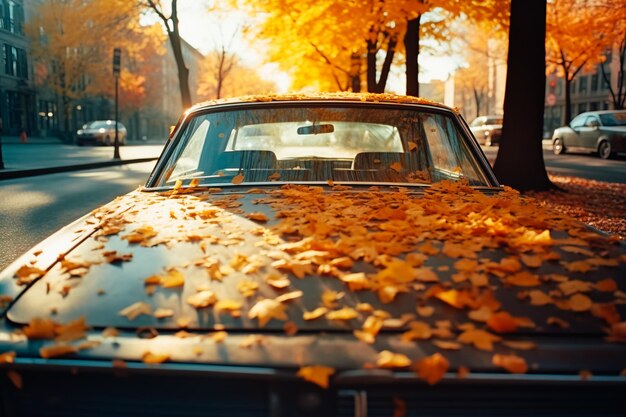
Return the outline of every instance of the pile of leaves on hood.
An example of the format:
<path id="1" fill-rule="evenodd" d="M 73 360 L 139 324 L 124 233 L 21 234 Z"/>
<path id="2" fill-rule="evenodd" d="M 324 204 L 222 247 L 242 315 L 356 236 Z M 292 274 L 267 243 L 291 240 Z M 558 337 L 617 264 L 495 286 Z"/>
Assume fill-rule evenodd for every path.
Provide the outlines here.
<path id="1" fill-rule="evenodd" d="M 100 262 L 134 262 L 133 247 L 197 245 L 196 258 L 183 259 L 152 275 L 143 277 L 147 296 L 119 312 L 131 321 L 143 313 L 187 327 L 191 319 L 155 304 L 153 293 L 194 285 L 185 303 L 194 308 L 257 322 L 260 327 L 281 323 L 287 336 L 297 334 L 296 320 L 308 324 L 320 321 L 345 330 L 347 322 L 356 340 L 371 347 L 384 329 L 400 329 L 395 337 L 406 344 L 431 343 L 440 351 L 417 359 L 385 348 L 372 357 L 369 366 L 396 369 L 411 368 L 430 385 L 440 380 L 451 366 L 444 352 L 471 348 L 492 353 L 494 346 L 507 346 L 511 353 L 494 353 L 491 363 L 512 373 L 526 373 L 529 367 L 521 352 L 536 347 L 532 341 L 507 338 L 522 330 L 548 326 L 567 329 L 569 322 L 559 315 L 519 316 L 507 310 L 508 305 L 498 298 L 498 288 L 513 291 L 529 310 L 544 311 L 547 307 L 571 314 L 592 316 L 611 342 L 626 343 L 626 323 L 617 308 L 626 301 L 623 285 L 605 271 L 617 270 L 626 259 L 616 237 L 603 237 L 567 215 L 549 210 L 509 189 L 494 193 L 482 193 L 461 182 L 444 181 L 427 188 L 322 186 L 288 185 L 264 188 L 233 187 L 224 190 L 202 188 L 194 181 L 188 186 L 178 185 L 171 191 L 161 193 L 136 191 L 93 213 L 100 223 L 94 238 L 100 241 L 99 260 L 65 260 L 65 272 L 86 274 Z M 318 297 L 315 307 L 304 311 L 296 306 L 304 294 L 292 284 L 312 278 L 333 280 L 342 290 L 319 289 L 306 297 Z M 323 363 L 303 363 L 297 375 L 324 387 L 335 370 Z M 39 322 L 27 325 L 24 334 L 57 340 L 69 331 L 57 324 Z M 221 297 L 213 284 L 234 279 L 239 296 Z M 107 240 L 116 235 L 128 242 L 127 254 L 107 250 Z M 158 355 L 146 351 L 144 361 L 151 363 L 176 360 L 175 353 Z M 412 297 L 409 310 L 391 313 L 399 297 Z M 377 303 L 356 302 L 345 294 L 374 294 Z M 191 270 L 205 273 L 202 284 L 186 279 Z M 452 320 L 433 313 L 447 309 L 465 318 Z M 79 322 L 70 333 L 69 341 L 84 333 L 84 322 Z M 214 341 L 223 341 L 228 334 L 216 326 Z M 86 346 L 59 348 L 61 353 L 73 353 Z M 539 272 L 546 263 L 559 272 Z M 26 269 L 17 278 L 31 277 L 34 271 Z M 254 334 L 245 347 L 261 342 Z M 459 365 L 456 370 L 461 376 L 469 370 Z M 50 356 L 56 352 L 48 348 L 42 355 Z M 252 205 L 241 202 L 253 195 Z"/>

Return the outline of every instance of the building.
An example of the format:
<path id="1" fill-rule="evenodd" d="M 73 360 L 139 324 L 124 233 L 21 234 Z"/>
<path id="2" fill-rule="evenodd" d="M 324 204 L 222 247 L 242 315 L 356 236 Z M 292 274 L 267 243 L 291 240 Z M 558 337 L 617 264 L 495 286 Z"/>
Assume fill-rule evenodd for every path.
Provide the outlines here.
<path id="1" fill-rule="evenodd" d="M 571 110 L 572 118 L 581 113 L 589 111 L 613 109 L 613 103 L 610 96 L 609 84 L 603 79 L 600 64 L 592 71 L 578 73 L 571 84 Z M 550 138 L 555 129 L 568 123 L 565 119 L 565 82 L 563 78 L 551 73 L 547 76 L 546 89 L 546 98 L 544 116 L 544 138 Z M 608 53 L 607 60 L 604 65 L 605 71 L 614 91 L 617 90 L 619 73 L 620 57 L 616 47 L 612 53 Z M 626 83 L 626 79 L 622 79 L 622 83 Z"/>
<path id="2" fill-rule="evenodd" d="M 120 120 L 129 128 L 129 140 L 156 139 L 166 139 L 169 135 L 170 126 L 176 124 L 183 111 L 182 101 L 180 92 L 177 67 L 170 43 L 167 40 L 167 50 L 165 54 L 152 57 L 142 64 L 154 69 L 150 74 L 145 83 L 146 96 L 145 103 L 139 111 L 128 114 L 121 114 Z M 191 92 L 192 102 L 197 102 L 197 89 L 200 72 L 200 65 L 205 56 L 182 38 L 182 45 L 183 57 L 189 70 L 189 84 Z"/>
<path id="3" fill-rule="evenodd" d="M 33 87 L 33 70 L 30 58 L 30 51 L 29 42 L 24 33 L 25 12 L 23 0 L 0 0 L 0 118 L 4 135 L 18 136 L 23 131 L 30 135 L 36 132 L 36 124 L 35 91 Z"/>

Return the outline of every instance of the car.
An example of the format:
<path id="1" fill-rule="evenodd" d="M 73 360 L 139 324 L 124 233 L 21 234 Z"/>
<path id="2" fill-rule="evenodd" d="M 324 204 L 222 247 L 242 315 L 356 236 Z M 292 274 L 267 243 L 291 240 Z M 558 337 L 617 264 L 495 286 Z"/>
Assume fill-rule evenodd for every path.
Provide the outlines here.
<path id="1" fill-rule="evenodd" d="M 472 121 L 470 125 L 470 129 L 478 141 L 481 145 L 490 146 L 499 144 L 502 136 L 502 128 L 503 120 L 502 116 L 492 115 L 490 116 L 479 116 Z"/>
<path id="2" fill-rule="evenodd" d="M 436 415 L 623 415 L 626 410 L 623 394 L 626 387 L 625 252 L 619 241 L 499 185 L 485 157 L 460 114 L 452 108 L 423 99 L 385 94 L 328 93 L 255 96 L 209 102 L 188 109 L 174 129 L 146 185 L 93 211 L 36 246 L 0 274 L 3 313 L 0 323 L 0 356 L 3 415 L 349 416 Z"/>
<path id="3" fill-rule="evenodd" d="M 115 144 L 115 121 L 111 120 L 97 120 L 85 124 L 77 131 L 76 138 L 77 145 L 80 146 L 92 144 L 98 145 L 111 146 Z M 122 123 L 118 123 L 118 139 L 120 145 L 125 145 L 126 141 L 127 131 L 126 127 Z"/>
<path id="4" fill-rule="evenodd" d="M 553 152 L 558 155 L 563 154 L 568 151 L 593 153 L 597 152 L 598 156 L 603 159 L 609 159 L 621 152 L 626 152 L 626 110 L 608 110 L 604 111 L 595 111 L 582 113 L 577 116 L 566 126 L 561 127 L 555 130 L 552 137 Z"/>

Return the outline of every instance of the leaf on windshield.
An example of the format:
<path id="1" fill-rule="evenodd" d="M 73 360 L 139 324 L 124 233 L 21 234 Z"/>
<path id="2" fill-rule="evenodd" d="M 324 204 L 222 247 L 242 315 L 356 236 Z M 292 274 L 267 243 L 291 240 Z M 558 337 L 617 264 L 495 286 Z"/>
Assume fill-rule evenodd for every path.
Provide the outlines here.
<path id="1" fill-rule="evenodd" d="M 154 311 L 153 316 L 158 319 L 162 319 L 171 317 L 175 314 L 174 310 L 165 308 L 158 308 L 158 309 Z"/>
<path id="2" fill-rule="evenodd" d="M 346 321 L 354 319 L 358 317 L 359 313 L 354 309 L 350 307 L 343 307 L 343 308 L 326 313 L 326 318 L 329 320 Z"/>
<path id="3" fill-rule="evenodd" d="M 301 367 L 297 373 L 297 377 L 298 376 L 323 388 L 328 388 L 330 376 L 335 373 L 335 369 L 331 367 L 316 365 Z"/>
<path id="4" fill-rule="evenodd" d="M 215 312 L 220 312 L 225 311 L 230 313 L 234 317 L 239 317 L 241 314 L 242 303 L 236 300 L 224 299 L 225 300 L 220 300 L 215 303 L 214 308 Z"/>
<path id="5" fill-rule="evenodd" d="M 259 285 L 256 281 L 248 280 L 242 280 L 237 283 L 237 289 L 240 293 L 243 296 L 247 298 L 253 297 L 259 287 Z"/>
<path id="6" fill-rule="evenodd" d="M 240 174 L 237 175 L 233 177 L 231 181 L 233 185 L 234 184 L 237 185 L 241 184 L 244 180 L 244 175 L 240 173 Z"/>
<path id="7" fill-rule="evenodd" d="M 85 318 L 81 317 L 64 325 L 59 325 L 55 330 L 57 335 L 55 338 L 56 341 L 63 342 L 67 342 L 82 339 L 86 337 L 86 332 L 89 328 L 85 322 Z"/>
<path id="8" fill-rule="evenodd" d="M 275 272 L 269 272 L 264 278 L 266 283 L 277 289 L 284 289 L 290 285 L 290 280 L 285 275 Z"/>
<path id="9" fill-rule="evenodd" d="M 415 369 L 418 376 L 422 379 L 426 381 L 429 385 L 433 385 L 443 378 L 449 367 L 449 361 L 443 356 L 439 352 L 418 361 L 415 365 Z"/>
<path id="10" fill-rule="evenodd" d="M 158 234 L 156 230 L 151 226 L 143 226 L 133 230 L 133 231 L 126 235 L 121 236 L 121 239 L 126 240 L 132 244 L 140 244 L 143 246 L 150 246 L 149 241 Z"/>
<path id="11" fill-rule="evenodd" d="M 508 372 L 517 374 L 526 373 L 528 370 L 528 366 L 525 359 L 521 357 L 514 354 L 507 355 L 503 354 L 494 354 L 492 358 L 492 362 L 495 366 L 499 366 L 507 370 Z"/>

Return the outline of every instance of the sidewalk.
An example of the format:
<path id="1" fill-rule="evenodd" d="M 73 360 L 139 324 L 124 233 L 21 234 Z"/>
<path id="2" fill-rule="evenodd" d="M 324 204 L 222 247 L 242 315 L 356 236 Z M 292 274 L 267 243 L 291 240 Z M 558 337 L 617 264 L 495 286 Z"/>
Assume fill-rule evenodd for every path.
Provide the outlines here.
<path id="1" fill-rule="evenodd" d="M 19 138 L 11 137 L 2 137 L 2 152 L 5 169 L 0 169 L 0 180 L 11 179 L 62 172 L 100 168 L 135 163 L 154 161 L 159 157 L 165 144 L 154 141 L 135 143 L 120 147 L 120 160 L 113 159 L 114 147 L 82 147 L 64 144 L 57 138 L 28 138 L 26 143 L 21 143 Z"/>

